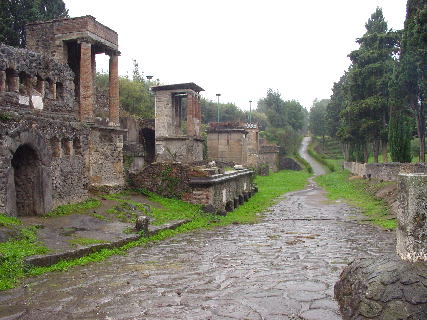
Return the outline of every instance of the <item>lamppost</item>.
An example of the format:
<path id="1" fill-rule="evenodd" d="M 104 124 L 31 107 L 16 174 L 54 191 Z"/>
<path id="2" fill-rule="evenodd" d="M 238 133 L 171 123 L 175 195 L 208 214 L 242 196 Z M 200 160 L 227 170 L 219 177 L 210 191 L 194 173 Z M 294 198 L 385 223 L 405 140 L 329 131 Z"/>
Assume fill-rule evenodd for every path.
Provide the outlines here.
<path id="1" fill-rule="evenodd" d="M 220 118 L 219 105 L 219 98 L 221 95 L 222 94 L 218 93 L 216 94 L 218 103 L 217 104 L 217 120 L 218 124 L 220 122 Z"/>
<path id="2" fill-rule="evenodd" d="M 249 120 L 250 125 L 251 123 L 251 106 L 252 100 L 249 100 L 250 105 Z"/>

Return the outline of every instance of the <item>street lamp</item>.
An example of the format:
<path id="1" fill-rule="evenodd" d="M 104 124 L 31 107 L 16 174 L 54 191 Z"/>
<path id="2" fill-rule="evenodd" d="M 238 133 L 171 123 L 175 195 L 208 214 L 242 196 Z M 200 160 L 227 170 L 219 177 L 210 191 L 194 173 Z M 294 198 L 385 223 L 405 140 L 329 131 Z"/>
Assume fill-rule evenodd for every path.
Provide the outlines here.
<path id="1" fill-rule="evenodd" d="M 218 124 L 220 122 L 220 118 L 219 105 L 219 98 L 221 95 L 222 94 L 218 93 L 216 94 L 218 103 L 217 106 L 217 120 Z"/>
<path id="2" fill-rule="evenodd" d="M 251 124 L 251 106 L 252 100 L 249 101 L 250 105 L 249 119 L 249 123 Z"/>

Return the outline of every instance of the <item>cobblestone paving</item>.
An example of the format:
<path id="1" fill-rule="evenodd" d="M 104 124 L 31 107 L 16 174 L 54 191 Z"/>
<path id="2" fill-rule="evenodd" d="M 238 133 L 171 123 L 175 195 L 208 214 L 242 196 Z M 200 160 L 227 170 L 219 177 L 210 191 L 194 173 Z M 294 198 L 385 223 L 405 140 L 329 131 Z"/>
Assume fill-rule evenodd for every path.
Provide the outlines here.
<path id="1" fill-rule="evenodd" d="M 104 262 L 77 268 L 65 273 L 48 274 L 28 281 L 26 286 L 1 293 L 0 300 L 0 317 L 16 315 L 18 319 L 307 319 L 332 320 L 341 318 L 338 314 L 338 307 L 333 298 L 333 287 L 343 267 L 356 256 L 374 256 L 394 251 L 394 234 L 381 231 L 377 228 L 357 223 L 354 218 L 362 216 L 342 203 L 327 203 L 320 190 L 312 184 L 307 190 L 289 194 L 266 214 L 263 222 L 252 225 L 238 225 L 181 235 L 146 248 L 134 248 L 128 255 L 113 257 Z"/>
<path id="2" fill-rule="evenodd" d="M 64 273 L 54 273 L 26 281 L 26 285 L 0 294 L 0 319 L 79 319 L 258 319 L 329 320 L 340 319 L 337 303 L 333 299 L 333 287 L 343 267 L 356 257 L 370 257 L 394 251 L 395 235 L 358 222 L 363 217 L 353 209 L 340 202 L 329 203 L 325 198 L 323 192 L 312 183 L 307 189 L 284 196 L 281 201 L 266 213 L 263 222 L 251 225 L 237 225 L 180 235 L 149 247 L 132 249 L 128 255 L 113 257 L 104 262 L 76 268 Z"/>

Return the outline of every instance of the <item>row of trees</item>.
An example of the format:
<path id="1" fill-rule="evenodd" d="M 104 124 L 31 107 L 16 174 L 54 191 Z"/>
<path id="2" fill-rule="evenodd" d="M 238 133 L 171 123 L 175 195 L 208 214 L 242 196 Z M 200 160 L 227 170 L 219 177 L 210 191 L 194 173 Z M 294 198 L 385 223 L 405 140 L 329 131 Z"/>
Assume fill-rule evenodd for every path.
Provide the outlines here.
<path id="1" fill-rule="evenodd" d="M 426 114 L 425 105 L 427 61 L 427 5 L 425 0 L 409 0 L 407 4 L 407 12 L 404 30 L 399 31 L 389 30 L 381 9 L 377 8 L 365 25 L 366 31 L 364 35 L 355 41 L 361 46 L 349 54 L 352 63 L 349 68 L 333 87 L 333 93 L 330 100 L 315 101 L 310 116 L 310 128 L 314 134 L 335 136 L 342 142 L 345 159 L 367 162 L 371 149 L 376 163 L 379 159 L 379 155 L 382 151 L 383 161 L 388 161 L 389 152 L 393 161 L 404 162 L 411 162 L 410 143 L 415 133 L 419 139 L 419 160 L 425 163 L 425 140 Z"/>

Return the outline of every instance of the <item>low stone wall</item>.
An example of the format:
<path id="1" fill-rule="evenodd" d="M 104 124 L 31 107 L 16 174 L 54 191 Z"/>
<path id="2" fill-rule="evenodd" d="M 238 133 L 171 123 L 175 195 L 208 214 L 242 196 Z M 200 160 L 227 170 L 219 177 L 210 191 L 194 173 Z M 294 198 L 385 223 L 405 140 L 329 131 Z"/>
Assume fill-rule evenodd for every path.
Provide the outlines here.
<path id="1" fill-rule="evenodd" d="M 366 178 L 373 178 L 382 180 L 387 181 L 396 181 L 398 174 L 403 173 L 427 173 L 427 165 L 424 163 L 390 163 L 374 163 L 370 164 L 353 162 L 344 162 L 344 169 L 349 170 L 352 174 Z"/>
<path id="2" fill-rule="evenodd" d="M 175 136 L 173 137 L 156 137 L 156 143 L 155 147 L 156 153 L 156 161 L 177 161 L 185 163 L 190 163 L 203 160 L 203 140 L 201 139 L 188 136 Z"/>
<path id="3" fill-rule="evenodd" d="M 252 196 L 253 190 L 251 179 L 253 171 L 245 169 L 247 170 L 238 170 L 210 176 L 206 177 L 191 177 L 189 183 L 192 190 L 191 192 L 184 195 L 183 199 L 186 201 L 197 204 L 202 204 L 205 210 L 213 213 L 224 214 L 228 211 L 231 211 L 246 201 Z"/>

